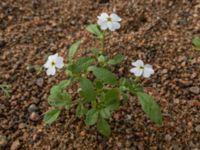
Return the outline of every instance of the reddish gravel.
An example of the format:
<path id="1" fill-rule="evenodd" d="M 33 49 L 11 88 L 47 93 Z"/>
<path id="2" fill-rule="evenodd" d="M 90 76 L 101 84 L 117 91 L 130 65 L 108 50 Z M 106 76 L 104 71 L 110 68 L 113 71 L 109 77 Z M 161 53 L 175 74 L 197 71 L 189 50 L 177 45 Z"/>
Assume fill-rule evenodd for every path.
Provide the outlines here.
<path id="1" fill-rule="evenodd" d="M 12 90 L 11 97 L 7 98 L 0 90 L 0 149 L 5 150 L 9 149 L 12 150 L 73 150 L 147 150 L 200 150 L 200 53 L 192 46 L 191 41 L 195 36 L 200 36 L 200 0 L 194 0 L 95 0 L 1 0 L 0 5 L 0 82 L 12 85 Z M 122 17 L 122 28 L 117 32 L 108 34 L 106 40 L 106 50 L 110 56 L 116 53 L 121 53 L 127 56 L 127 59 L 117 72 L 121 75 L 131 76 L 128 72 L 129 66 L 132 60 L 141 59 L 147 63 L 151 63 L 156 71 L 150 80 L 143 80 L 143 84 L 147 92 L 153 96 L 161 106 L 164 119 L 163 126 L 158 126 L 151 122 L 142 111 L 140 106 L 136 98 L 130 97 L 129 103 L 124 103 L 120 108 L 113 116 L 110 121 L 113 132 L 110 138 L 106 139 L 99 135 L 94 127 L 86 127 L 83 121 L 74 117 L 74 109 L 65 112 L 57 122 L 50 126 L 45 126 L 42 120 L 43 114 L 49 107 L 47 100 L 48 92 L 50 87 L 65 77 L 60 72 L 54 77 L 47 77 L 45 72 L 39 73 L 34 69 L 30 69 L 29 65 L 37 65 L 42 66 L 45 62 L 48 55 L 58 52 L 61 55 L 65 55 L 71 43 L 82 38 L 82 45 L 78 56 L 84 55 L 86 50 L 90 47 L 99 46 L 89 33 L 85 32 L 85 26 L 96 21 L 96 16 L 103 12 L 110 12 L 116 11 L 119 16 Z"/>

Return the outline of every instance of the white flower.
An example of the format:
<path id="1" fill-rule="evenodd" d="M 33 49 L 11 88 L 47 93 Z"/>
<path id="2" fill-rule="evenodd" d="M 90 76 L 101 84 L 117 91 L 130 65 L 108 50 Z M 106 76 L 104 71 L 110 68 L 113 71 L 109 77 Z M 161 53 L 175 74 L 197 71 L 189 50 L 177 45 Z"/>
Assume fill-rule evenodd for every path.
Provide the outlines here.
<path id="1" fill-rule="evenodd" d="M 62 57 L 58 56 L 57 52 L 56 54 L 52 55 L 49 56 L 47 61 L 44 65 L 45 68 L 47 68 L 47 72 L 46 70 L 47 75 L 55 75 L 56 71 L 56 68 L 59 68 L 60 69 L 64 66 L 63 59 Z"/>
<path id="2" fill-rule="evenodd" d="M 120 28 L 120 23 L 118 23 L 122 20 L 121 19 L 117 14 L 113 13 L 110 15 L 109 15 L 106 13 L 101 13 L 101 15 L 97 17 L 98 19 L 97 23 L 100 27 L 103 31 L 104 30 L 108 29 L 112 31 L 114 31 Z"/>
<path id="3" fill-rule="evenodd" d="M 130 72 L 132 73 L 137 77 L 144 76 L 142 77 L 149 78 L 153 73 L 154 75 L 154 71 L 151 65 L 149 64 L 145 64 L 144 66 L 144 62 L 141 60 L 137 60 L 137 61 L 132 63 L 132 65 L 135 67 L 131 69 Z"/>

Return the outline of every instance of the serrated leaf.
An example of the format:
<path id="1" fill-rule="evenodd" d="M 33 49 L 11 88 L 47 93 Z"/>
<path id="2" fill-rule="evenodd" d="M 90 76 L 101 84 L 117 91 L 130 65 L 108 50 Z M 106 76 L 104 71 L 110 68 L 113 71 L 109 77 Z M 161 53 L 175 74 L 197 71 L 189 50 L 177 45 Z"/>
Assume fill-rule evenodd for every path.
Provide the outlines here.
<path id="1" fill-rule="evenodd" d="M 70 95 L 65 92 L 59 92 L 59 93 L 54 95 L 52 94 L 48 97 L 48 101 L 51 106 L 58 107 L 70 107 L 71 103 L 72 103 Z"/>
<path id="2" fill-rule="evenodd" d="M 84 106 L 83 104 L 79 104 L 76 109 L 76 116 L 80 118 L 81 117 L 85 115 L 87 111 L 87 110 Z"/>
<path id="3" fill-rule="evenodd" d="M 95 91 L 92 83 L 89 79 L 85 78 L 81 78 L 80 81 L 80 86 L 82 90 L 84 96 L 87 101 L 92 101 L 96 99 L 96 92 Z"/>
<path id="4" fill-rule="evenodd" d="M 50 91 L 50 94 L 48 98 L 48 101 L 51 106 L 60 107 L 69 107 L 71 104 L 71 98 L 69 94 L 63 91 L 63 89 L 64 87 L 69 85 L 71 83 L 67 81 L 62 81 L 64 82 L 59 82 L 61 83 L 57 85 L 52 87 Z"/>
<path id="5" fill-rule="evenodd" d="M 107 108 L 104 108 L 100 109 L 100 116 L 103 118 L 107 119 L 111 117 L 111 113 L 110 109 L 106 107 Z"/>
<path id="6" fill-rule="evenodd" d="M 111 129 L 109 125 L 105 119 L 101 118 L 100 118 L 97 123 L 97 129 L 99 132 L 100 133 L 105 136 L 108 137 L 111 135 Z"/>
<path id="7" fill-rule="evenodd" d="M 70 49 L 69 47 L 68 59 L 71 60 L 72 60 L 76 52 L 77 51 L 80 44 L 80 40 L 71 45 Z"/>
<path id="8" fill-rule="evenodd" d="M 160 108 L 158 104 L 154 101 L 153 97 L 151 97 L 151 96 L 147 94 L 142 92 L 138 92 L 137 95 L 139 99 L 139 101 L 142 106 L 143 111 L 144 111 L 151 120 L 158 124 L 162 124 L 162 117 Z"/>
<path id="9" fill-rule="evenodd" d="M 95 35 L 100 39 L 104 38 L 103 37 L 103 34 L 99 28 L 97 24 L 90 24 L 92 25 L 88 25 L 86 28 L 87 31 Z"/>
<path id="10" fill-rule="evenodd" d="M 86 125 L 94 125 L 97 121 L 99 112 L 95 109 L 93 108 L 91 109 L 87 112 L 85 121 Z"/>
<path id="11" fill-rule="evenodd" d="M 114 74 L 110 71 L 104 68 L 100 68 L 93 66 L 94 67 L 90 67 L 88 70 L 93 72 L 97 79 L 102 81 L 108 84 L 116 85 L 115 84 L 117 83 L 117 79 L 115 75 L 116 74 Z"/>
<path id="12" fill-rule="evenodd" d="M 76 73 L 85 72 L 90 65 L 94 62 L 94 59 L 93 58 L 83 57 L 81 58 L 79 58 L 76 63 L 71 65 L 71 66 L 68 67 L 68 69 L 74 73 Z"/>
<path id="13" fill-rule="evenodd" d="M 120 98 L 120 94 L 119 89 L 112 89 L 110 90 L 106 93 L 104 102 L 106 106 L 105 107 L 107 108 L 112 112 L 118 108 L 120 104 L 119 100 Z"/>
<path id="14" fill-rule="evenodd" d="M 115 65 L 120 63 L 124 60 L 124 56 L 120 54 L 116 55 L 115 54 L 114 58 L 110 59 L 108 62 L 109 65 Z"/>
<path id="15" fill-rule="evenodd" d="M 72 79 L 67 79 L 69 80 L 63 80 L 57 85 L 62 89 L 63 89 L 67 87 L 72 83 Z"/>
<path id="16" fill-rule="evenodd" d="M 102 105 L 100 110 L 100 114 L 102 118 L 106 118 L 107 119 L 111 116 L 112 112 L 113 112 L 119 107 L 120 103 L 119 98 L 120 100 L 120 94 L 119 89 L 112 89 L 108 91 L 107 92 L 104 97 L 103 95 L 102 98 Z"/>
<path id="17" fill-rule="evenodd" d="M 60 93 L 58 92 L 62 89 L 57 85 L 54 85 L 50 90 L 50 94 L 56 95 L 58 93 Z"/>
<path id="18" fill-rule="evenodd" d="M 197 47 L 199 51 L 200 49 L 200 38 L 198 37 L 197 37 L 193 39 L 192 42 L 196 47 L 196 49 Z"/>
<path id="19" fill-rule="evenodd" d="M 61 112 L 61 110 L 55 109 L 51 110 L 50 110 L 45 113 L 43 120 L 46 124 L 51 124 L 52 123 L 57 119 Z"/>

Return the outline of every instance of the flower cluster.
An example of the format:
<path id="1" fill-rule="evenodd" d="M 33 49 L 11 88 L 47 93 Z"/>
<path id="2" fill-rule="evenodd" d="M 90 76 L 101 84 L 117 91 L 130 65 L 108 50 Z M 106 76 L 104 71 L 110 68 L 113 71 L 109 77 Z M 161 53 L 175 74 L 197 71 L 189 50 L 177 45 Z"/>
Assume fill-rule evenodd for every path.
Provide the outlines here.
<path id="1" fill-rule="evenodd" d="M 106 30 L 115 31 L 121 27 L 120 23 L 121 19 L 117 14 L 113 13 L 109 15 L 106 13 L 102 13 L 98 18 L 97 24 L 91 24 L 86 27 L 86 30 L 92 34 L 101 43 L 101 49 L 93 48 L 90 55 L 79 58 L 75 58 L 75 55 L 79 47 L 81 42 L 78 41 L 71 45 L 68 52 L 66 63 L 64 65 L 64 58 L 58 55 L 57 53 L 49 56 L 47 61 L 44 65 L 47 75 L 55 75 L 57 69 L 63 68 L 65 73 L 67 74 L 67 78 L 51 88 L 49 97 L 48 98 L 48 103 L 53 107 L 44 114 L 44 121 L 46 124 L 50 124 L 56 120 L 64 109 L 68 109 L 75 106 L 76 112 L 76 117 L 83 118 L 86 125 L 96 125 L 98 131 L 103 135 L 107 137 L 111 135 L 111 129 L 109 125 L 109 118 L 112 116 L 113 112 L 117 110 L 123 100 L 127 100 L 131 96 L 137 96 L 143 110 L 151 120 L 159 124 L 162 124 L 162 115 L 159 106 L 150 95 L 147 94 L 140 84 L 138 78 L 141 77 L 148 78 L 155 73 L 150 64 L 144 64 L 143 60 L 138 60 L 132 63 L 133 68 L 130 68 L 130 72 L 134 74 L 135 78 L 118 77 L 113 71 L 113 66 L 120 64 L 124 59 L 124 55 L 118 54 L 111 58 L 105 55 L 104 50 L 104 45 Z M 67 91 L 72 85 L 76 85 L 77 91 L 73 90 L 75 97 L 73 97 Z"/>

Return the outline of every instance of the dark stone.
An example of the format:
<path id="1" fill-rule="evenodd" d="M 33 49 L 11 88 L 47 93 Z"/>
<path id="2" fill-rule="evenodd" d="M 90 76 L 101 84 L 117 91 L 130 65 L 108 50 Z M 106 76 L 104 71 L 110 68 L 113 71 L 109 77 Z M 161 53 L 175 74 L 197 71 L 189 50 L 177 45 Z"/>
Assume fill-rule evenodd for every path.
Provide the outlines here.
<path id="1" fill-rule="evenodd" d="M 102 4 L 109 3 L 109 0 L 100 0 L 99 3 Z"/>
<path id="2" fill-rule="evenodd" d="M 4 40 L 0 40 L 0 48 L 2 48 L 6 46 L 6 42 Z"/>

